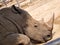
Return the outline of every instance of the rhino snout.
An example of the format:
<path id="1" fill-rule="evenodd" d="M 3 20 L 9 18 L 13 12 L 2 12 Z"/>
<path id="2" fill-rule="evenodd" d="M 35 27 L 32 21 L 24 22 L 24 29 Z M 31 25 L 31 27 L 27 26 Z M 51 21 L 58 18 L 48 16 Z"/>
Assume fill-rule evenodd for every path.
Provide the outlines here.
<path id="1" fill-rule="evenodd" d="M 44 42 L 46 42 L 50 40 L 51 38 L 52 40 L 52 35 L 50 34 L 47 35 L 42 38 L 46 41 Z"/>

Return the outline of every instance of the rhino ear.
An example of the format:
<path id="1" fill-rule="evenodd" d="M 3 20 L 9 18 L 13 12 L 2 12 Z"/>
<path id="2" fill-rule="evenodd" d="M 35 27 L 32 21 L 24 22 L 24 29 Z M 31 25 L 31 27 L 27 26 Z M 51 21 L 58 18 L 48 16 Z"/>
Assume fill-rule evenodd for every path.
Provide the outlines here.
<path id="1" fill-rule="evenodd" d="M 13 4 L 11 8 L 13 12 L 17 14 L 21 14 L 22 10 L 18 7 L 17 7 L 14 5 Z"/>
<path id="2" fill-rule="evenodd" d="M 53 28 L 54 18 L 54 13 L 53 15 L 48 22 L 44 23 L 50 28 L 48 29 L 51 29 Z"/>

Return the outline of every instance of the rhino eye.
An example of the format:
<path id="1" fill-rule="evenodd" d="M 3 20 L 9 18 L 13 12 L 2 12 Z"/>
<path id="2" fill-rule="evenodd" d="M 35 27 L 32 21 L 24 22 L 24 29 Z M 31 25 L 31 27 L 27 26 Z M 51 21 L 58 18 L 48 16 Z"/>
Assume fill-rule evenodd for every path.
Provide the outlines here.
<path id="1" fill-rule="evenodd" d="M 34 27 L 38 27 L 36 24 Z"/>
<path id="2" fill-rule="evenodd" d="M 19 43 L 21 44 L 17 44 L 19 45 L 23 45 L 23 43 Z"/>

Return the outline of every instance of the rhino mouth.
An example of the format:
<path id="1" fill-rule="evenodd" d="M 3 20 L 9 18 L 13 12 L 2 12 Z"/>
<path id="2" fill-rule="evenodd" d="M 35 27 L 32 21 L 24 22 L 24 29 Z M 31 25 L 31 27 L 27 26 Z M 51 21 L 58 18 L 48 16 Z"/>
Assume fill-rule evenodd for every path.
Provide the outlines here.
<path id="1" fill-rule="evenodd" d="M 31 42 L 35 44 L 40 44 L 46 42 L 47 42 L 44 38 L 44 41 L 40 41 L 32 39 L 31 38 Z"/>
<path id="2" fill-rule="evenodd" d="M 31 42 L 35 44 L 38 44 L 43 42 L 37 40 L 31 39 Z"/>
<path id="3" fill-rule="evenodd" d="M 45 43 L 46 42 L 52 39 L 52 37 L 48 40 L 47 41 L 44 37 L 42 42 L 42 39 L 41 41 L 33 39 L 30 38 L 32 43 L 37 44 Z"/>

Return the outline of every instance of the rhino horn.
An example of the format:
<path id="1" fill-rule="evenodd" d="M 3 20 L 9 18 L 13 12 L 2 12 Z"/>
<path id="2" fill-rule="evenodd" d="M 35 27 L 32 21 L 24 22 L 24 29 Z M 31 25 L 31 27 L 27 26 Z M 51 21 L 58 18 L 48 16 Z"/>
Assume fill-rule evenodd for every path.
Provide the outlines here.
<path id="1" fill-rule="evenodd" d="M 50 30 L 53 29 L 54 17 L 54 13 L 53 15 L 48 22 L 45 23 L 46 25 Z"/>

